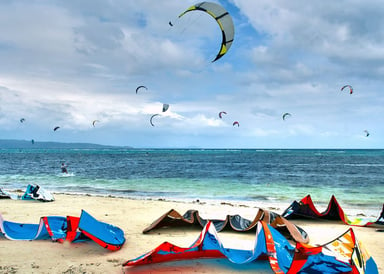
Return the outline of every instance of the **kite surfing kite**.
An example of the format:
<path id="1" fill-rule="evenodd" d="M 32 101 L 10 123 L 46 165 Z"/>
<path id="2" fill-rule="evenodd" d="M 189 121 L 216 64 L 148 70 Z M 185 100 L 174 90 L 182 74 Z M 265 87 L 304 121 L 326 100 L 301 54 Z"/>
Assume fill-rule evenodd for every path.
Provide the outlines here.
<path id="1" fill-rule="evenodd" d="M 31 240 L 50 239 L 54 241 L 62 243 L 67 242 L 77 242 L 87 240 L 92 240 L 104 248 L 113 251 L 119 250 L 125 242 L 124 231 L 118 227 L 97 220 L 85 211 L 83 209 L 80 217 L 68 216 L 45 216 L 40 218 L 39 224 L 29 224 L 17 223 L 4 220 L 0 213 L 0 231 L 8 240 Z"/>
<path id="2" fill-rule="evenodd" d="M 169 108 L 169 104 L 163 104 L 162 112 L 166 112 L 168 109 Z"/>
<path id="3" fill-rule="evenodd" d="M 264 221 L 279 231 L 284 236 L 288 239 L 296 242 L 307 243 L 309 242 L 308 234 L 301 228 L 292 223 L 276 213 L 270 211 L 264 210 L 260 208 L 252 221 L 244 218 L 239 215 L 227 215 L 225 220 L 213 219 L 210 220 L 202 218 L 197 210 L 187 210 L 183 216 L 174 209 L 170 210 L 156 220 L 149 226 L 143 230 L 143 234 L 149 233 L 155 229 L 167 227 L 184 227 L 188 225 L 202 229 L 209 221 L 213 221 L 216 231 L 227 231 L 229 230 L 237 232 L 245 232 L 256 231 L 258 221 Z"/>
<path id="4" fill-rule="evenodd" d="M 345 88 L 349 88 L 349 93 L 352 94 L 353 93 L 353 89 L 351 85 L 344 85 L 341 89 L 342 92 Z"/>
<path id="5" fill-rule="evenodd" d="M 367 138 L 370 134 L 367 130 L 364 130 L 365 135 Z"/>
<path id="6" fill-rule="evenodd" d="M 153 126 L 156 126 L 152 123 L 154 122 L 152 121 L 154 117 L 158 116 L 160 114 L 155 114 L 151 116 L 150 120 L 150 124 Z"/>
<path id="7" fill-rule="evenodd" d="M 284 120 L 288 117 L 292 115 L 289 113 L 284 113 L 282 117 L 283 121 Z"/>
<path id="8" fill-rule="evenodd" d="M 337 220 L 341 221 L 345 224 L 352 226 L 363 226 L 384 227 L 384 203 L 380 216 L 376 219 L 365 217 L 366 218 L 361 217 L 352 219 L 348 218 L 339 204 L 334 195 L 332 195 L 326 210 L 323 212 L 319 212 L 316 208 L 312 200 L 310 195 L 308 195 L 299 201 L 300 202 L 295 201 L 283 212 L 282 216 L 289 220 L 296 219 L 314 219 L 333 220 Z"/>
<path id="9" fill-rule="evenodd" d="M 134 259 L 126 261 L 122 266 L 134 266 L 188 259 L 217 258 L 226 258 L 231 262 L 235 264 L 250 264 L 255 261 L 262 259 L 267 262 L 274 273 L 378 273 L 378 268 L 374 260 L 368 253 L 362 244 L 357 238 L 352 228 L 332 241 L 320 246 L 313 246 L 308 244 L 296 243 L 294 246 L 275 229 L 262 220 L 257 223 L 254 245 L 252 249 L 243 249 L 224 247 L 211 220 L 204 227 L 197 239 L 188 248 L 180 247 L 169 242 L 164 242 L 152 250 Z"/>
<path id="10" fill-rule="evenodd" d="M 234 123 L 233 121 L 233 126 L 237 125 L 239 128 L 239 123 L 240 122 L 236 121 Z"/>
<path id="11" fill-rule="evenodd" d="M 215 19 L 219 26 L 221 30 L 222 34 L 222 40 L 221 44 L 220 49 L 215 58 L 212 62 L 216 61 L 226 54 L 231 46 L 234 39 L 234 26 L 232 18 L 228 12 L 220 5 L 216 3 L 210 2 L 200 2 L 190 7 L 179 15 L 179 19 L 189 12 L 196 11 L 202 11 L 207 13 Z M 172 25 L 171 21 L 170 23 L 171 27 Z"/>
<path id="12" fill-rule="evenodd" d="M 100 121 L 98 120 L 94 120 L 92 123 L 93 127 L 95 127 L 95 123 Z"/>
<path id="13" fill-rule="evenodd" d="M 56 131 L 61 127 L 57 126 L 52 130 Z"/>
<path id="14" fill-rule="evenodd" d="M 32 200 L 44 202 L 51 202 L 55 200 L 52 194 L 48 191 L 37 185 L 28 184 L 24 194 L 21 195 L 16 193 L 12 193 L 4 190 L 0 188 L 0 199 L 9 199 L 7 198 L 14 200 Z"/>
<path id="15" fill-rule="evenodd" d="M 139 85 L 136 89 L 136 94 L 137 94 L 139 90 L 145 88 L 143 89 L 147 90 L 147 87 L 142 85 L 140 87 Z"/>
<path id="16" fill-rule="evenodd" d="M 21 123 L 25 122 L 25 118 L 21 118 L 20 121 Z"/>
<path id="17" fill-rule="evenodd" d="M 220 111 L 222 112 L 219 112 L 219 118 L 222 119 L 222 115 L 224 114 L 228 114 L 224 111 Z"/>

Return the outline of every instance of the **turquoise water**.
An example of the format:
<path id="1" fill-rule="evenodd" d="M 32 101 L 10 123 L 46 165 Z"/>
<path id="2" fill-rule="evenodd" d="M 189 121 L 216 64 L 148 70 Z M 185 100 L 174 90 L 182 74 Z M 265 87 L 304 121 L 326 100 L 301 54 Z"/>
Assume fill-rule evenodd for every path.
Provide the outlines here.
<path id="1" fill-rule="evenodd" d="M 333 194 L 343 207 L 360 209 L 378 213 L 382 208 L 384 189 L 384 150 L 269 150 L 181 149 L 126 149 L 115 148 L 111 149 L 0 149 L 0 187 L 9 190 L 24 189 L 28 183 L 34 183 L 54 192 L 109 195 L 142 199 L 163 199 L 176 200 L 241 203 L 262 206 L 266 205 L 281 208 L 288 205 L 294 200 L 298 200 L 309 194 L 320 208 L 328 203 Z M 69 175 L 63 175 L 60 170 L 60 166 L 63 161 L 68 165 Z"/>

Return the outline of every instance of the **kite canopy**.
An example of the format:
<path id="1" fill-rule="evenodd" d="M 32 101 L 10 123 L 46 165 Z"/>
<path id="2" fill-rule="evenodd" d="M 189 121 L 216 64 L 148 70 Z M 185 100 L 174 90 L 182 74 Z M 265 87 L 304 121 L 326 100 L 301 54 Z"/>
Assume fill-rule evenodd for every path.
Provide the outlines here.
<path id="1" fill-rule="evenodd" d="M 93 127 L 95 127 L 95 123 L 100 121 L 98 120 L 94 120 L 92 123 Z"/>
<path id="2" fill-rule="evenodd" d="M 282 117 L 283 120 L 287 119 L 285 118 L 292 115 L 289 113 L 284 113 Z"/>
<path id="3" fill-rule="evenodd" d="M 55 200 L 52 194 L 39 186 L 40 185 L 35 185 L 29 184 L 26 189 L 23 195 L 20 195 L 3 190 L 0 187 L 0 199 L 4 199 L 23 200 L 35 200 L 45 202 L 50 202 Z"/>
<path id="4" fill-rule="evenodd" d="M 222 119 L 222 115 L 224 114 L 228 114 L 224 111 L 220 111 L 222 112 L 219 112 L 219 118 Z"/>
<path id="5" fill-rule="evenodd" d="M 82 210 L 80 217 L 69 216 L 65 217 L 59 216 L 51 216 L 41 217 L 39 224 L 28 224 L 16 223 L 4 220 L 0 213 L 0 232 L 7 238 L 11 240 L 27 240 L 50 239 L 62 243 L 66 241 L 75 242 L 87 240 L 91 239 L 103 247 L 112 251 L 119 250 L 125 242 L 124 233 L 121 229 L 112 225 L 98 221 L 84 210 Z"/>
<path id="6" fill-rule="evenodd" d="M 155 221 L 148 227 L 143 230 L 143 233 L 148 233 L 156 229 L 164 227 L 176 227 L 195 226 L 200 228 L 205 226 L 210 221 L 212 221 L 216 231 L 224 231 L 229 230 L 241 232 L 255 231 L 258 221 L 263 221 L 275 228 L 288 239 L 292 239 L 297 242 L 308 243 L 309 239 L 308 234 L 301 228 L 290 222 L 281 216 L 273 212 L 261 209 L 259 209 L 255 217 L 252 221 L 244 218 L 239 215 L 227 215 L 226 220 L 220 220 L 216 219 L 212 220 L 205 219 L 200 216 L 197 210 L 189 210 L 183 215 L 172 209 Z"/>
<path id="7" fill-rule="evenodd" d="M 163 104 L 162 112 L 166 112 L 168 109 L 169 108 L 169 104 Z"/>
<path id="8" fill-rule="evenodd" d="M 346 88 L 348 87 L 351 95 L 353 93 L 353 89 L 351 85 L 345 85 L 341 88 L 341 92 L 342 91 Z"/>
<path id="9" fill-rule="evenodd" d="M 367 137 L 371 134 L 367 131 L 369 130 L 364 130 L 365 136 Z"/>
<path id="10" fill-rule="evenodd" d="M 140 87 L 139 85 L 136 89 L 136 94 L 137 94 L 139 90 L 143 88 L 147 90 L 147 87 L 142 85 Z"/>
<path id="11" fill-rule="evenodd" d="M 152 121 L 154 117 L 158 116 L 160 114 L 155 114 L 151 116 L 150 120 L 150 124 L 153 126 L 156 126 L 152 123 L 154 122 Z"/>
<path id="12" fill-rule="evenodd" d="M 266 259 L 274 273 L 378 273 L 377 265 L 373 259 L 367 252 L 356 238 L 355 234 L 351 228 L 345 233 L 334 240 L 322 246 L 312 246 L 305 244 L 296 243 L 296 246 L 292 246 L 279 232 L 269 225 L 262 221 L 257 223 L 256 235 L 253 249 L 249 250 L 239 249 L 224 247 L 220 240 L 215 229 L 213 222 L 209 221 L 204 227 L 200 235 L 194 243 L 189 247 L 185 248 L 166 242 L 151 251 L 131 260 L 126 261 L 122 266 L 133 266 L 187 259 L 212 258 L 226 258 L 233 263 L 238 264 L 252 263 L 256 260 L 262 259 Z"/>
<path id="13" fill-rule="evenodd" d="M 375 220 L 368 218 L 358 218 L 352 219 L 348 218 L 333 194 L 331 198 L 327 207 L 325 211 L 319 212 L 316 208 L 312 200 L 310 195 L 308 195 L 299 201 L 301 202 L 294 201 L 283 213 L 282 216 L 289 220 L 296 219 L 301 219 L 305 218 L 314 219 L 339 220 L 348 225 L 355 226 L 365 226 L 384 227 L 384 204 L 379 218 Z"/>
<path id="14" fill-rule="evenodd" d="M 56 131 L 61 127 L 57 126 L 52 130 Z"/>
<path id="15" fill-rule="evenodd" d="M 240 122 L 236 121 L 234 123 L 233 121 L 233 126 L 237 125 L 239 128 L 239 123 Z"/>
<path id="16" fill-rule="evenodd" d="M 25 118 L 21 118 L 20 121 L 21 123 L 25 122 Z"/>
<path id="17" fill-rule="evenodd" d="M 217 22 L 221 30 L 222 34 L 222 40 L 219 52 L 215 58 L 212 62 L 214 62 L 219 59 L 226 54 L 231 46 L 234 39 L 234 26 L 232 18 L 228 12 L 220 5 L 216 3 L 210 2 L 200 2 L 190 7 L 185 11 L 179 15 L 179 19 L 187 13 L 193 11 L 202 11 L 207 13 L 214 18 Z"/>

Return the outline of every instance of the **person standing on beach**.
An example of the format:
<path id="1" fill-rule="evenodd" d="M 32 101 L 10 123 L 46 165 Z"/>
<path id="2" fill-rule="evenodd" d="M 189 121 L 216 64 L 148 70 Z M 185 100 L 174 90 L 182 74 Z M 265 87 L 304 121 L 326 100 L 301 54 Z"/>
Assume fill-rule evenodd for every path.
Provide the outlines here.
<path id="1" fill-rule="evenodd" d="M 61 168 L 62 173 L 66 173 L 67 174 L 68 173 L 67 169 L 67 165 L 66 167 L 65 163 L 62 163 Z"/>

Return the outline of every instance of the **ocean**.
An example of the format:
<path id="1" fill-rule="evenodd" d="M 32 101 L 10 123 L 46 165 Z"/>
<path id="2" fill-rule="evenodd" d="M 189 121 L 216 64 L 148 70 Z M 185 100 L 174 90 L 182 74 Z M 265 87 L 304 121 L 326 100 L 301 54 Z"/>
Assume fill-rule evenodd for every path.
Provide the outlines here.
<path id="1" fill-rule="evenodd" d="M 348 215 L 363 214 L 367 216 L 379 216 L 384 200 L 384 150 L 308 149 L 144 149 L 118 148 L 82 149 L 27 149 L 0 149 L 0 187 L 8 191 L 24 190 L 29 183 L 36 184 L 55 193 L 69 193 L 123 197 L 138 199 L 160 199 L 176 201 L 194 201 L 210 203 L 229 203 L 276 209 L 276 213 L 281 213 L 294 200 L 299 200 L 309 194 L 319 209 L 324 210 L 333 194 Z M 64 161 L 68 167 L 68 174 L 61 173 L 60 166 Z"/>

